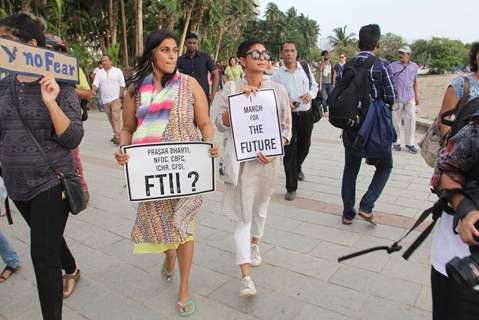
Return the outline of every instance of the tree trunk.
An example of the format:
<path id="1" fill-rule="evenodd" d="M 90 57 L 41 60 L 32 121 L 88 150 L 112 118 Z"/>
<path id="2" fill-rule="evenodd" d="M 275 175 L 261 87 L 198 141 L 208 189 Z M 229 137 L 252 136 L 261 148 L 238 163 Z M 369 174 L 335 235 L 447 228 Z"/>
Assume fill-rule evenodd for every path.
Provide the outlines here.
<path id="1" fill-rule="evenodd" d="M 117 44 L 118 24 L 118 5 L 117 0 L 113 0 L 112 12 L 112 16 L 111 35 L 111 45 L 114 46 Z"/>
<path id="2" fill-rule="evenodd" d="M 143 31 L 142 10 L 142 0 L 135 0 L 136 4 L 136 40 L 135 53 L 136 57 L 138 57 L 142 55 L 143 51 Z"/>
<path id="3" fill-rule="evenodd" d="M 112 41 L 113 19 L 113 0 L 109 0 L 108 3 L 108 20 L 109 38 L 109 47 L 113 46 L 112 45 Z"/>
<path id="4" fill-rule="evenodd" d="M 174 31 L 175 17 L 172 13 L 168 18 L 167 21 L 167 30 L 171 32 Z"/>
<path id="5" fill-rule="evenodd" d="M 220 26 L 220 30 L 219 28 L 218 33 L 216 47 L 214 59 L 214 61 L 218 61 L 218 58 L 221 45 L 222 39 L 224 32 L 224 27 L 222 26 Z"/>
<path id="6" fill-rule="evenodd" d="M 124 67 L 128 68 L 129 67 L 128 54 L 127 31 L 126 24 L 125 7 L 124 0 L 120 0 L 121 21 L 122 29 L 122 36 L 123 62 Z"/>
<path id="7" fill-rule="evenodd" d="M 204 14 L 206 10 L 206 6 L 203 1 L 200 7 L 199 11 L 195 18 L 193 23 L 192 24 L 191 31 L 194 32 L 198 32 L 199 28 L 199 26 L 201 23 L 203 19 Z"/>
<path id="8" fill-rule="evenodd" d="M 107 53 L 106 43 L 108 39 L 104 39 L 108 37 L 107 36 L 103 36 L 103 34 L 100 38 L 100 45 L 102 53 L 102 55 Z"/>
<path id="9" fill-rule="evenodd" d="M 191 9 L 190 7 L 186 13 L 186 20 L 184 26 L 182 35 L 180 43 L 180 50 L 179 55 L 182 55 L 184 50 L 184 46 L 186 38 L 186 33 L 187 35 L 189 25 L 191 20 L 192 12 L 192 8 Z"/>

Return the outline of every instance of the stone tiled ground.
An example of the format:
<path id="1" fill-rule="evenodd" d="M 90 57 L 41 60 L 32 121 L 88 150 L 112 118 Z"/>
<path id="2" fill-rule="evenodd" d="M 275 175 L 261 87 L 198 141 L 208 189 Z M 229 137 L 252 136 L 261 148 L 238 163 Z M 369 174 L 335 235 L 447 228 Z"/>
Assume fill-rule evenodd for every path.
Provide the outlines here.
<path id="1" fill-rule="evenodd" d="M 343 164 L 343 150 L 340 139 L 340 132 L 323 120 L 315 127 L 312 150 L 304 166 L 306 181 L 300 184 L 297 201 L 287 202 L 282 199 L 284 188 L 284 174 L 279 178 L 271 206 L 262 246 L 264 264 L 252 272 L 259 291 L 258 296 L 252 299 L 243 299 L 238 296 L 240 281 L 239 269 L 234 265 L 233 252 L 232 225 L 220 211 L 221 183 L 217 192 L 206 196 L 205 203 L 198 218 L 194 263 L 191 280 L 192 293 L 199 309 L 192 319 L 271 319 L 360 320 L 429 319 L 431 307 L 429 281 L 429 240 L 407 263 L 398 256 L 376 253 L 340 264 L 336 262 L 338 256 L 370 246 L 388 244 L 400 236 L 424 208 L 434 200 L 428 190 L 428 182 L 431 172 L 420 157 L 403 152 L 394 154 L 395 168 L 388 184 L 376 207 L 381 224 L 375 227 L 356 220 L 352 226 L 340 225 L 340 182 Z M 64 320 L 149 319 L 176 319 L 175 306 L 178 278 L 171 285 L 161 281 L 160 269 L 164 257 L 157 255 L 132 256 L 129 235 L 135 215 L 133 207 L 126 200 L 123 171 L 113 162 L 112 155 L 115 149 L 109 142 L 110 129 L 103 113 L 91 112 L 91 117 L 86 124 L 86 136 L 81 149 L 91 194 L 91 201 L 88 210 L 70 219 L 65 234 L 82 271 L 82 279 L 74 296 L 64 302 Z M 29 232 L 20 216 L 15 214 L 15 226 L 8 226 L 5 218 L 0 221 L 1 229 L 17 249 L 23 261 L 24 269 L 7 282 L 0 285 L 0 319 L 41 319 L 29 251 Z M 358 198 L 365 190 L 374 171 L 365 165 L 359 177 Z"/>

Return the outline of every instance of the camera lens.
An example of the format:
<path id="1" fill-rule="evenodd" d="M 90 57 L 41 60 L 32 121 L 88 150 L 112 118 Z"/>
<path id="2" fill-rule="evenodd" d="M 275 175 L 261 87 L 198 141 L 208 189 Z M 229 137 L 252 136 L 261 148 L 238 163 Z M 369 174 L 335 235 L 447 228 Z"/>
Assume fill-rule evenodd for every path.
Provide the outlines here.
<path id="1" fill-rule="evenodd" d="M 457 257 L 450 261 L 446 266 L 446 271 L 449 277 L 451 277 L 455 282 L 464 287 L 469 288 L 473 288 L 479 284 L 479 257 L 475 257 L 472 255 L 461 259 Z"/>

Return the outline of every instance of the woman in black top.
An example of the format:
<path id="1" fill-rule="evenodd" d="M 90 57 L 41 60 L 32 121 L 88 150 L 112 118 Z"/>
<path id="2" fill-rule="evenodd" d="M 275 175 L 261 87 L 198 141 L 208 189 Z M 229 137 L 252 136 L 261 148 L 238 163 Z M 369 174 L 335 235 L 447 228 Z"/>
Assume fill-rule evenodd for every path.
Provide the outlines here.
<path id="1" fill-rule="evenodd" d="M 31 255 L 36 278 L 43 318 L 50 320 L 62 320 L 62 301 L 64 297 L 62 273 L 62 268 L 65 272 L 65 295 L 69 296 L 78 280 L 80 273 L 63 237 L 69 210 L 60 181 L 43 157 L 28 134 L 19 116 L 19 112 L 57 170 L 67 175 L 75 173 L 71 152 L 81 141 L 83 133 L 79 102 L 73 86 L 67 85 L 59 86 L 51 76 L 36 77 L 11 74 L 0 81 L 0 161 L 2 165 L 4 181 L 7 191 L 29 226 L 31 231 Z M 0 37 L 25 43 L 34 46 L 45 46 L 45 39 L 41 23 L 31 16 L 24 14 L 16 14 L 0 20 Z"/>

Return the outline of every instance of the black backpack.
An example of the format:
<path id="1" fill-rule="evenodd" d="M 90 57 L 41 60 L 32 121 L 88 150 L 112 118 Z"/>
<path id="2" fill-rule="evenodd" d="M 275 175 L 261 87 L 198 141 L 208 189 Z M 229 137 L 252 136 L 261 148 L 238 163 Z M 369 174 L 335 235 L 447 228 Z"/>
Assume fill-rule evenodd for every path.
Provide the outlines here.
<path id="1" fill-rule="evenodd" d="M 334 126 L 343 129 L 356 129 L 360 126 L 361 120 L 366 114 L 370 101 L 370 83 L 368 73 L 369 70 L 378 58 L 372 55 L 360 63 L 356 57 L 348 61 L 344 68 L 343 77 L 336 84 L 328 98 L 329 112 L 329 122 Z"/>
<path id="2" fill-rule="evenodd" d="M 321 106 L 323 98 L 320 90 L 318 90 L 318 92 L 317 96 L 312 98 L 311 105 L 311 107 L 313 115 L 313 122 L 316 123 L 322 118 L 322 110 Z M 312 76 L 310 72 L 310 70 L 306 62 L 301 62 L 301 65 L 308 78 L 309 82 L 309 87 L 311 90 L 312 84 Z"/>

